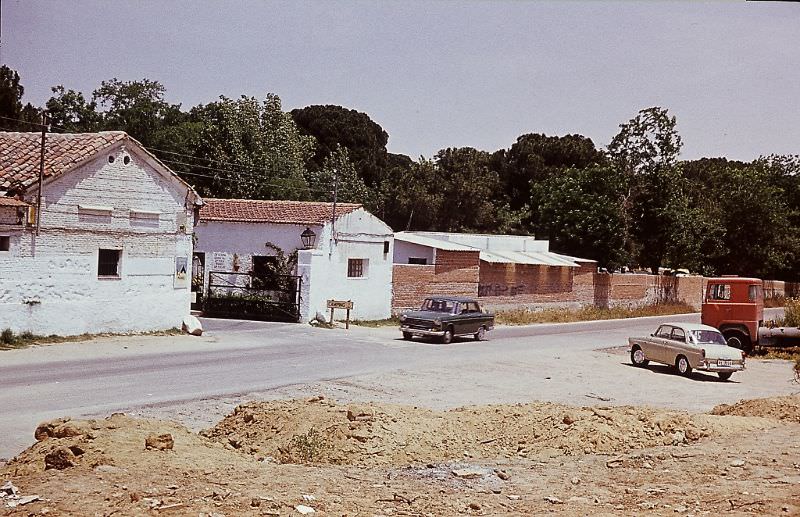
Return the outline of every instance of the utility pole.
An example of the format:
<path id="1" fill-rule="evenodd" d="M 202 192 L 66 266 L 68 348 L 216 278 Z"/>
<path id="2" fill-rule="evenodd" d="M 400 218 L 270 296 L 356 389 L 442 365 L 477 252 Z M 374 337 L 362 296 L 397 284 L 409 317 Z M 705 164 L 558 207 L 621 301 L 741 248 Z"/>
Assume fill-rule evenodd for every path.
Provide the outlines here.
<path id="1" fill-rule="evenodd" d="M 43 110 L 42 114 L 41 131 L 40 162 L 36 214 L 36 235 L 40 235 L 40 226 L 42 207 L 42 185 L 44 177 L 45 149 L 47 126 L 47 114 Z"/>
<path id="2" fill-rule="evenodd" d="M 333 169 L 334 177 L 333 202 L 332 224 L 332 228 L 331 239 L 334 240 L 335 238 L 335 230 L 336 208 L 337 201 L 338 179 L 338 172 L 336 168 Z"/>

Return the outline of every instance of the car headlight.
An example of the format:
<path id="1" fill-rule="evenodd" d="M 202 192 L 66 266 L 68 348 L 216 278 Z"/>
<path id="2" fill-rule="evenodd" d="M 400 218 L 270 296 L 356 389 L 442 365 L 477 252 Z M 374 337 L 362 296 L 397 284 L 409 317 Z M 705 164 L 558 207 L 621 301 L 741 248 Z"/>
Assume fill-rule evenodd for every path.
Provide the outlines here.
<path id="1" fill-rule="evenodd" d="M 399 321 L 404 322 L 407 318 L 405 314 L 402 314 L 401 316 L 400 314 Z"/>
<path id="2" fill-rule="evenodd" d="M 440 326 L 442 322 L 441 323 L 441 319 L 437 319 L 439 318 L 435 319 L 434 318 L 433 322 L 436 326 Z"/>

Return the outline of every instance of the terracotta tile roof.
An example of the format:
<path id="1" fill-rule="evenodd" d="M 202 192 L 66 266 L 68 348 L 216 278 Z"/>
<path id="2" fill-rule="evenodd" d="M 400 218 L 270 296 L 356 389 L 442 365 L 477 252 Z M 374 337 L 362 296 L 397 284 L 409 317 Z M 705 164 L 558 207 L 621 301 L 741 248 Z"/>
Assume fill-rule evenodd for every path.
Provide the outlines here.
<path id="1" fill-rule="evenodd" d="M 128 137 L 126 133 L 119 131 L 110 132 L 67 134 L 49 133 L 46 138 L 44 176 L 49 177 L 61 174 L 90 158 L 100 151 Z M 21 184 L 24 188 L 38 181 L 40 162 L 40 133 L 0 132 L 0 191 L 4 191 L 15 184 Z"/>
<path id="2" fill-rule="evenodd" d="M 200 213 L 201 221 L 259 222 L 312 225 L 321 225 L 331 219 L 333 207 L 333 203 L 272 200 L 214 199 L 205 198 Z M 343 203 L 337 203 L 336 208 L 337 217 L 350 213 L 363 206 L 359 204 Z"/>
<path id="3" fill-rule="evenodd" d="M 16 198 L 0 196 L 0 206 L 29 206 L 29 204 L 23 201 L 16 199 Z"/>

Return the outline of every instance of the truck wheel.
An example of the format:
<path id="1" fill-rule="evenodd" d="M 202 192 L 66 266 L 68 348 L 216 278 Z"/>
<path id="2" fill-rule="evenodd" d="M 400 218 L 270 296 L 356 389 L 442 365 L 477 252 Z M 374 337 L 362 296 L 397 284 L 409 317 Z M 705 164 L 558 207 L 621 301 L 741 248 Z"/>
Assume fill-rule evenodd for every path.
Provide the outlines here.
<path id="1" fill-rule="evenodd" d="M 726 381 L 730 379 L 732 375 L 733 372 L 718 372 L 718 374 L 719 378 L 723 381 Z"/>
<path id="2" fill-rule="evenodd" d="M 745 352 L 745 354 L 750 355 L 753 349 L 752 344 L 749 338 L 742 333 L 738 331 L 730 331 L 723 334 L 726 339 L 727 345 L 739 349 Z"/>
<path id="3" fill-rule="evenodd" d="M 413 334 L 409 332 L 404 332 L 402 333 L 404 341 L 405 340 L 411 340 L 413 336 Z"/>
<path id="4" fill-rule="evenodd" d="M 486 331 L 485 327 L 481 326 L 478 330 L 478 332 L 474 334 L 474 340 L 477 341 L 481 341 L 485 339 L 485 335 Z"/>
<path id="5" fill-rule="evenodd" d="M 631 351 L 630 358 L 631 356 L 631 363 L 635 366 L 640 367 L 644 367 L 649 364 L 649 360 L 647 360 L 645 355 L 643 351 L 640 347 L 636 346 Z"/>
<path id="6" fill-rule="evenodd" d="M 676 368 L 680 374 L 687 377 L 691 375 L 692 369 L 686 357 L 680 354 L 676 359 Z"/>
<path id="7" fill-rule="evenodd" d="M 447 328 L 441 338 L 441 342 L 444 344 L 450 344 L 452 341 L 453 337 L 453 333 L 451 328 Z"/>

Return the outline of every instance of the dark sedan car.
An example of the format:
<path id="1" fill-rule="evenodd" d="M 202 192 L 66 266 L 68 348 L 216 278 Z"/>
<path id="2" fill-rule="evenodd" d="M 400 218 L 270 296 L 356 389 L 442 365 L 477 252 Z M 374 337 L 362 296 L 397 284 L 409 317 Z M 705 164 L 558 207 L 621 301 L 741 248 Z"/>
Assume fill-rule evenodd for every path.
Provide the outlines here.
<path id="1" fill-rule="evenodd" d="M 452 297 L 442 296 L 426 298 L 419 310 L 405 312 L 400 317 L 401 329 L 404 339 L 408 340 L 415 336 L 432 336 L 439 337 L 441 341 L 446 344 L 451 342 L 454 336 L 472 335 L 476 341 L 484 339 L 486 332 L 494 328 L 494 315 L 483 311 L 475 299 L 464 297 Z"/>

